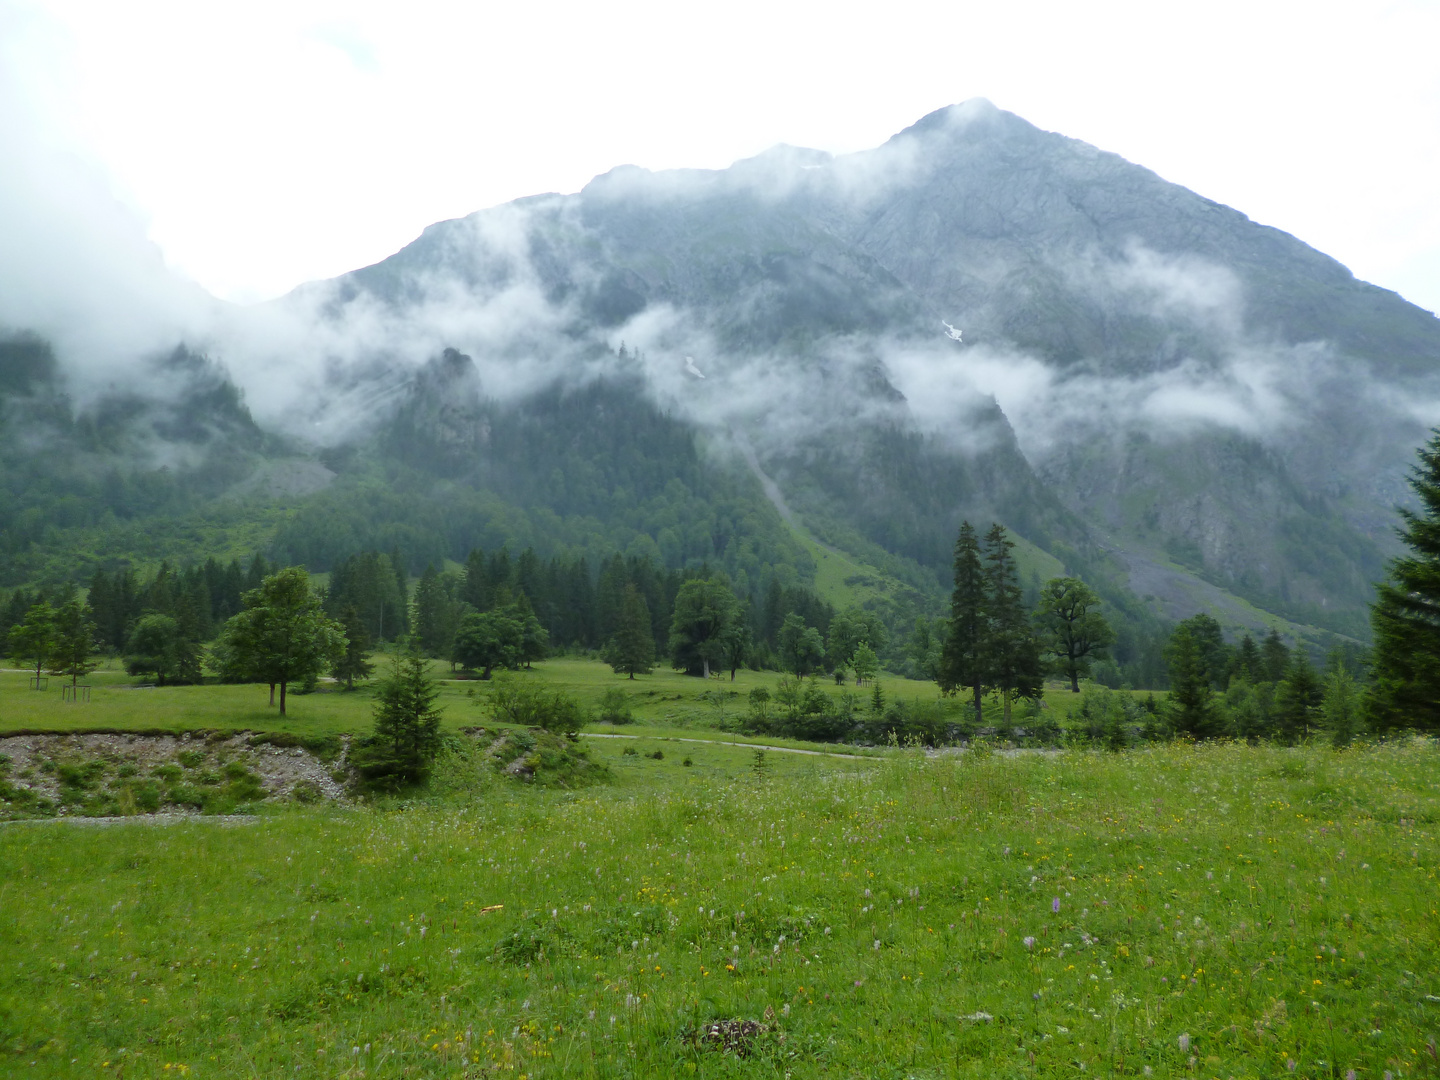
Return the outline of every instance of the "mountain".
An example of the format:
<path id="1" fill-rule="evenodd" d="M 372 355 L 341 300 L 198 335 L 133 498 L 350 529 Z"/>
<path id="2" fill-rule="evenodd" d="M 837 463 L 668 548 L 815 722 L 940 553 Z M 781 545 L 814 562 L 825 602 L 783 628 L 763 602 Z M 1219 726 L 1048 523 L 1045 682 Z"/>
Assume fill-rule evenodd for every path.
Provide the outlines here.
<path id="1" fill-rule="evenodd" d="M 757 593 L 770 573 L 807 581 L 830 550 L 871 569 L 896 599 L 889 612 L 896 622 L 943 601 L 951 544 L 961 517 L 1010 526 L 1036 576 L 1063 566 L 1097 581 L 1133 629 L 1208 608 L 1230 626 L 1289 623 L 1295 634 L 1365 636 L 1369 589 L 1395 545 L 1391 529 L 1413 451 L 1439 414 L 1440 321 L 1297 240 L 1102 151 L 975 100 L 935 112 L 872 151 L 840 157 L 784 146 L 720 171 L 615 168 L 572 195 L 541 195 L 433 226 L 391 258 L 238 315 L 192 346 L 225 365 L 258 411 L 257 435 L 208 419 L 197 426 L 249 480 L 203 480 L 195 443 L 160 419 L 180 398 L 127 406 L 127 436 L 153 473 L 158 446 L 190 447 L 171 468 L 189 494 L 167 512 L 249 516 L 275 552 L 323 569 L 357 547 L 402 548 L 413 562 L 462 558 L 470 545 L 532 544 L 542 551 L 643 551 L 671 565 L 718 563 Z M 0 510 L 0 542 L 26 576 L 54 566 L 82 527 L 23 515 L 38 508 L 14 495 Z M 7 429 L 12 462 L 37 445 L 30 413 Z M 227 416 L 225 402 L 188 400 L 187 415 Z M 90 404 L 66 421 L 76 432 L 107 407 Z M 101 465 L 74 449 L 71 474 Z"/>

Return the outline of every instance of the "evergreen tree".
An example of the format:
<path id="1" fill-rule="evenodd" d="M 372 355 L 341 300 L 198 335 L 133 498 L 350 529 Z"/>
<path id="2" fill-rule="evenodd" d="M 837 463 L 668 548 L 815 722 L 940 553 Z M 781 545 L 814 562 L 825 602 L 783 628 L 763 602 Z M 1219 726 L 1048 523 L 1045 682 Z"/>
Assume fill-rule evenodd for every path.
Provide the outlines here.
<path id="1" fill-rule="evenodd" d="M 632 681 L 636 674 L 649 674 L 654 667 L 655 653 L 650 610 L 644 597 L 632 582 L 626 585 L 620 603 L 618 624 L 615 633 L 607 643 L 602 658 L 618 674 L 627 675 Z"/>
<path id="2" fill-rule="evenodd" d="M 1274 684 L 1269 682 L 1252 682 L 1238 673 L 1231 681 L 1225 695 L 1225 711 L 1228 717 L 1232 733 L 1237 737 L 1253 743 L 1274 737 Z"/>
<path id="3" fill-rule="evenodd" d="M 1036 617 L 1042 636 L 1042 644 L 1056 668 L 1071 681 L 1072 692 L 1078 693 L 1080 676 L 1088 675 L 1091 661 L 1108 658 L 1108 649 L 1115 639 L 1114 633 L 1099 610 L 1101 603 L 1099 596 L 1083 582 L 1073 576 L 1048 580 L 1042 589 Z"/>
<path id="4" fill-rule="evenodd" d="M 1275 735 L 1282 741 L 1291 744 L 1306 741 L 1321 722 L 1324 688 L 1303 649 L 1297 648 L 1293 652 L 1285 677 L 1276 688 L 1275 717 Z"/>
<path id="5" fill-rule="evenodd" d="M 1358 685 L 1338 654 L 1332 657 L 1330 668 L 1324 680 L 1321 710 L 1322 723 L 1330 738 L 1331 744 L 1338 748 L 1348 746 L 1358 734 L 1361 715 L 1361 697 Z"/>
<path id="6" fill-rule="evenodd" d="M 471 550 L 466 560 L 460 595 L 462 600 L 479 613 L 490 609 L 490 590 L 485 553 L 482 549 L 476 548 Z"/>
<path id="7" fill-rule="evenodd" d="M 1400 508 L 1403 526 L 1398 534 L 1410 552 L 1391 561 L 1386 580 L 1379 585 L 1370 617 L 1374 642 L 1370 703 L 1371 723 L 1380 731 L 1408 727 L 1434 732 L 1440 729 L 1440 429 L 1436 429 L 1418 453 L 1418 462 L 1408 481 L 1420 505 L 1419 511 Z"/>
<path id="8" fill-rule="evenodd" d="M 1290 652 L 1277 630 L 1272 629 L 1260 647 L 1262 667 L 1262 672 L 1256 675 L 1256 679 L 1277 683 L 1283 680 L 1290 665 Z"/>
<path id="9" fill-rule="evenodd" d="M 432 563 L 427 565 L 415 589 L 413 601 L 414 614 L 412 623 L 419 648 L 427 656 L 437 657 L 447 655 L 456 629 L 451 614 L 451 602 L 441 578 Z"/>
<path id="10" fill-rule="evenodd" d="M 985 583 L 988 624 L 986 665 L 992 686 L 1002 695 L 1004 725 L 1008 729 L 1011 723 L 1013 702 L 1016 697 L 1033 698 L 1043 693 L 1043 669 L 1039 646 L 1026 615 L 1024 597 L 1012 552 L 1014 545 L 1003 526 L 995 523 L 985 538 Z"/>
<path id="11" fill-rule="evenodd" d="M 10 647 L 9 636 L 11 629 L 20 625 L 23 621 L 27 612 L 39 599 L 23 589 L 15 589 L 9 596 L 0 615 L 0 656 L 8 656 L 15 655 Z"/>
<path id="12" fill-rule="evenodd" d="M 409 577 L 403 557 L 398 546 L 392 549 L 388 559 L 398 595 L 398 609 L 396 613 L 399 623 L 396 635 L 396 639 L 409 634 L 411 629 L 409 619 Z"/>
<path id="13" fill-rule="evenodd" d="M 1266 668 L 1259 648 L 1250 634 L 1246 632 L 1236 650 L 1232 672 L 1232 680 L 1238 678 L 1253 684 L 1266 678 Z"/>
<path id="14" fill-rule="evenodd" d="M 344 682 L 347 690 L 353 690 L 355 681 L 369 679 L 373 673 L 375 667 L 369 660 L 368 654 L 371 645 L 362 620 L 354 604 L 348 604 L 342 613 L 340 623 L 346 638 L 345 650 L 340 660 L 332 669 L 332 675 L 337 679 Z"/>
<path id="15" fill-rule="evenodd" d="M 1194 630 L 1188 620 L 1178 625 L 1165 650 L 1171 688 L 1166 701 L 1166 720 L 1173 731 L 1199 739 L 1210 738 L 1221 734 L 1221 718 L 1215 704 L 1201 644 L 1197 642 Z"/>
<path id="16" fill-rule="evenodd" d="M 1201 613 L 1182 621 L 1179 626 L 1186 629 L 1195 647 L 1196 655 L 1208 684 L 1215 690 L 1222 691 L 1226 688 L 1233 665 L 1232 649 L 1224 642 L 1223 632 L 1218 622 L 1210 615 Z"/>
<path id="17" fill-rule="evenodd" d="M 943 693 L 952 694 L 965 687 L 973 687 L 973 706 L 977 725 L 983 722 L 982 697 L 989 675 L 986 664 L 989 655 L 988 640 L 988 619 L 985 575 L 977 536 L 969 521 L 961 525 L 954 552 L 954 586 L 951 603 L 951 615 L 941 659 L 937 682 Z"/>
<path id="18" fill-rule="evenodd" d="M 426 660 L 414 650 L 393 659 L 390 676 L 382 682 L 377 692 L 374 710 L 374 732 L 355 756 L 357 767 L 368 780 L 393 785 L 416 784 L 426 777 L 440 748 L 440 724 L 443 711 L 436 705 L 440 692 L 428 672 Z"/>

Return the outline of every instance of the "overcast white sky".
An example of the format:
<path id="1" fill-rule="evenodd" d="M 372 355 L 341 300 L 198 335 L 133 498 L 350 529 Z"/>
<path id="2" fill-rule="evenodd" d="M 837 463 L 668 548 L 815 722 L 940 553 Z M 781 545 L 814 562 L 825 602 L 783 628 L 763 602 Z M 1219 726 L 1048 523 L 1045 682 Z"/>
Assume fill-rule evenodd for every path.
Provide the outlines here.
<path id="1" fill-rule="evenodd" d="M 1043 127 L 1086 140 L 1297 236 L 1432 311 L 1440 302 L 1440 0 L 1399 2 L 987 2 L 788 3 L 778 0 L 678 4 L 631 0 L 507 3 L 140 0 L 0 0 L 0 54 L 11 108 L 48 148 L 94 166 L 122 203 L 136 210 L 170 265 L 225 299 L 255 300 L 383 258 L 432 222 L 540 191 L 572 191 L 614 165 L 721 167 L 781 141 L 843 152 L 873 146 L 936 107 L 981 95 Z"/>

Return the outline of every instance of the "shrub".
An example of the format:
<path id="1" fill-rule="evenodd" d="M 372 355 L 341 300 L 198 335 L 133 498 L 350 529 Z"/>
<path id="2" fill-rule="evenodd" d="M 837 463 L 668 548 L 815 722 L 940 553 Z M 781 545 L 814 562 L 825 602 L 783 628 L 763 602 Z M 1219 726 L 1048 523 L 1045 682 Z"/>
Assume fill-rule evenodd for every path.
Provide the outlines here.
<path id="1" fill-rule="evenodd" d="M 628 695 L 619 687 L 610 687 L 605 690 L 601 697 L 597 717 L 600 722 L 619 725 L 634 722 Z"/>
<path id="2" fill-rule="evenodd" d="M 576 699 L 560 690 L 550 690 L 522 679 L 502 677 L 496 680 L 487 697 L 490 714 L 496 721 L 526 727 L 538 727 L 550 732 L 574 738 L 586 721 L 584 710 Z"/>

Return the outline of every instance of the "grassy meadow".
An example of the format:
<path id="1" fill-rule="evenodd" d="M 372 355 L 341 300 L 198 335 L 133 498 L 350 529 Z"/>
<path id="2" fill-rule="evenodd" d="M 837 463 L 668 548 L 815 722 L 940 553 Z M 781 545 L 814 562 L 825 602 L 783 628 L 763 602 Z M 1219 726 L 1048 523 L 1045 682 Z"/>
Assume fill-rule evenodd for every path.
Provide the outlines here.
<path id="1" fill-rule="evenodd" d="M 633 684 L 638 722 L 584 742 L 613 780 L 577 791 L 527 785 L 498 774 L 470 741 L 455 742 L 424 793 L 379 804 L 260 805 L 254 816 L 155 823 L 16 822 L 0 826 L 0 1075 L 154 1077 L 1050 1077 L 1054 1076 L 1413 1077 L 1440 1076 L 1440 886 L 1435 877 L 1440 751 L 1428 740 L 1352 749 L 1166 745 L 1125 752 L 940 753 L 893 749 L 856 758 L 756 752 L 711 725 L 714 684 L 661 673 Z M 256 686 L 123 690 L 120 677 L 97 673 L 89 707 L 25 689 L 23 675 L 0 676 L 0 727 L 285 728 L 308 734 L 367 729 L 370 692 L 299 695 L 282 725 Z M 598 664 L 560 659 L 532 673 L 589 696 L 618 681 Z M 488 722 L 465 682 L 443 684 L 450 726 Z"/>
<path id="2" fill-rule="evenodd" d="M 321 736 L 368 732 L 372 728 L 373 681 L 346 692 L 334 683 L 322 682 L 313 694 L 290 693 L 284 718 L 268 702 L 268 688 L 255 685 L 216 685 L 140 688 L 115 661 L 88 676 L 91 700 L 77 704 L 62 701 L 61 678 L 51 678 L 45 691 L 29 690 L 26 672 L 0 670 L 0 731 L 28 730 L 57 732 L 109 727 L 125 730 L 262 730 Z M 618 687 L 628 695 L 635 721 L 623 729 L 630 734 L 689 732 L 695 737 L 746 740 L 720 731 L 721 725 L 746 711 L 749 690 L 760 685 L 773 691 L 780 677 L 776 672 L 739 671 L 733 683 L 727 674 L 707 681 L 663 669 L 631 680 L 615 676 L 608 666 L 586 658 L 555 658 L 513 675 L 566 690 L 593 707 L 607 688 Z M 451 730 L 487 723 L 484 681 L 453 677 L 448 664 L 437 661 L 431 665 L 439 686 L 446 727 Z M 887 697 L 935 699 L 935 684 L 889 677 L 881 680 Z M 830 694 L 848 690 L 867 700 L 871 687 L 834 687 L 822 683 Z M 818 745 L 768 737 L 749 741 L 779 745 L 812 746 Z M 376 655 L 377 676 L 386 672 L 388 657 Z M 1061 709 L 1068 707 L 1067 694 L 1053 695 Z"/>

